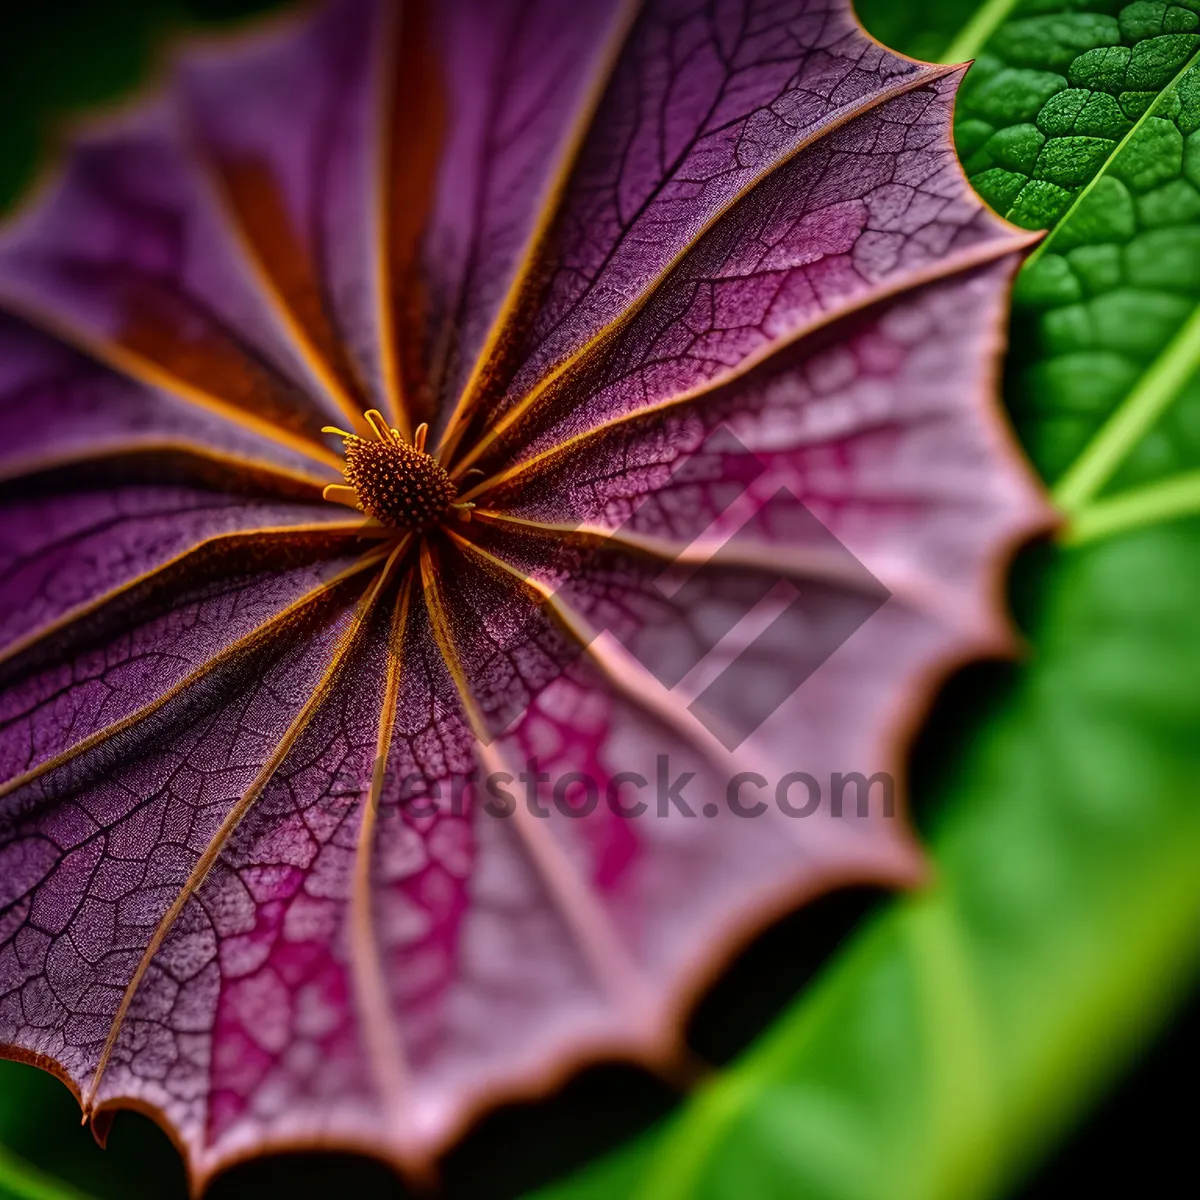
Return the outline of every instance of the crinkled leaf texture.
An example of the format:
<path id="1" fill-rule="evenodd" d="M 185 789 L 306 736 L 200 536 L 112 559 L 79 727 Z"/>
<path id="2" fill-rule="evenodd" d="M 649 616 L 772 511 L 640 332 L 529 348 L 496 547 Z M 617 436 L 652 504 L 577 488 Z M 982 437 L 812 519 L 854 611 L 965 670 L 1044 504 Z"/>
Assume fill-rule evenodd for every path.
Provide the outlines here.
<path id="1" fill-rule="evenodd" d="M 991 403 L 1009 281 L 1029 239 L 983 210 L 957 165 L 948 134 L 958 70 L 899 59 L 865 37 L 842 0 L 734 4 L 455 0 L 425 7 L 342 0 L 249 37 L 188 50 L 159 94 L 78 136 L 63 168 L 0 244 L 0 556 L 0 1044 L 59 1073 L 96 1118 L 124 1105 L 150 1112 L 174 1134 L 198 1188 L 223 1164 L 276 1147 L 336 1143 L 419 1169 L 487 1102 L 547 1086 L 572 1064 L 605 1053 L 670 1063 L 686 1005 L 731 949 L 781 909 L 846 880 L 913 881 L 921 858 L 901 819 L 832 807 L 832 773 L 889 771 L 932 686 L 955 661 L 1006 647 L 997 583 L 1007 551 L 1047 514 Z M 420 422 L 475 514 L 412 538 L 321 499 L 342 465 L 328 422 L 360 430 L 371 406 L 409 437 Z M 814 815 L 738 817 L 724 800 L 736 772 L 809 772 L 823 787 Z M 553 784 L 576 771 L 605 792 L 621 771 L 650 780 L 650 812 L 635 820 Z M 470 772 L 519 774 L 533 758 L 547 778 L 506 817 L 489 816 Z M 734 706 L 713 714 L 709 683 L 728 667 Z M 690 809 L 656 803 L 665 763 Z M 721 721 L 748 708 L 764 721 L 729 738 Z M 435 810 L 411 803 L 411 778 L 442 794 Z"/>

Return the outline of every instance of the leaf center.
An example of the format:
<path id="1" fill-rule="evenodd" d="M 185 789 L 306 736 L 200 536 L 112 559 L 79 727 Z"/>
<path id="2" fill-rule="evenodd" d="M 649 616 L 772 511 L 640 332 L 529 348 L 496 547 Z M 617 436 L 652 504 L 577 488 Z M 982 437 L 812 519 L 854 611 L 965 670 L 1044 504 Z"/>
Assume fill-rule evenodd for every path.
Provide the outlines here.
<path id="1" fill-rule="evenodd" d="M 389 427 L 379 411 L 372 409 L 363 415 L 375 434 L 375 439 L 363 438 L 353 433 L 329 426 L 323 430 L 341 436 L 345 447 L 344 484 L 331 484 L 323 491 L 326 499 L 356 508 L 384 524 L 415 533 L 422 533 L 436 526 L 450 513 L 461 519 L 468 519 L 473 505 L 458 500 L 458 489 L 442 464 L 424 449 L 428 426 L 423 424 L 416 430 L 411 445 L 395 428 Z"/>

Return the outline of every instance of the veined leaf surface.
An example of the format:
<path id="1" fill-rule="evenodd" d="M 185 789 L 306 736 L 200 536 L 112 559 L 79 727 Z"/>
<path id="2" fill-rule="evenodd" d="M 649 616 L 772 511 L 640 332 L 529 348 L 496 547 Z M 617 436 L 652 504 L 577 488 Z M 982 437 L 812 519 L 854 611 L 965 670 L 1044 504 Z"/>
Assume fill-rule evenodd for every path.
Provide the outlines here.
<path id="1" fill-rule="evenodd" d="M 685 1007 L 730 950 L 778 911 L 844 881 L 913 882 L 922 860 L 903 822 L 869 805 L 838 811 L 835 772 L 891 773 L 935 683 L 962 658 L 1008 648 L 996 584 L 1009 550 L 1048 516 L 991 403 L 1010 278 L 1032 239 L 986 211 L 967 185 L 949 142 L 950 105 L 962 70 L 903 60 L 864 36 L 842 0 L 711 6 L 690 1 L 398 5 L 339 0 L 265 32 L 187 51 L 159 93 L 85 132 L 0 244 L 0 470 L 5 497 L 0 656 L 0 1043 L 66 1079 L 93 1120 L 134 1105 L 172 1130 L 198 1188 L 226 1163 L 281 1147 L 336 1144 L 421 1170 L 486 1103 L 547 1087 L 574 1063 L 613 1053 L 671 1066 Z M 735 778 L 778 780 L 800 770 L 817 780 L 814 811 L 802 822 L 773 806 L 746 820 L 726 798 Z M 526 771 L 532 798 L 491 817 L 473 773 L 512 783 Z M 628 821 L 606 797 L 622 776 L 659 792 L 648 819 Z M 700 816 L 672 801 L 665 776 L 688 781 Z M 410 779 L 442 805 L 411 805 Z"/>

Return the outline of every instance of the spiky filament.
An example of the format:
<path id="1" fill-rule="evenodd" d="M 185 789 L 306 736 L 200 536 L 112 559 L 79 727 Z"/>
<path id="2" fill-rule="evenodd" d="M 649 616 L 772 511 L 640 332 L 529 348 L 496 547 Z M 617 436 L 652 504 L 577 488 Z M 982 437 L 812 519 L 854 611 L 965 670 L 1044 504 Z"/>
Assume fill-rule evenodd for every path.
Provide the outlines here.
<path id="1" fill-rule="evenodd" d="M 363 416 L 375 435 L 374 440 L 328 425 L 322 431 L 342 437 L 345 446 L 344 483 L 327 485 L 323 493 L 326 500 L 358 509 L 386 525 L 419 534 L 435 527 L 451 513 L 459 519 L 469 519 L 472 504 L 458 500 L 458 488 L 440 462 L 424 450 L 428 428 L 424 423 L 416 428 L 411 445 L 396 428 L 390 427 L 378 410 L 370 409 Z"/>

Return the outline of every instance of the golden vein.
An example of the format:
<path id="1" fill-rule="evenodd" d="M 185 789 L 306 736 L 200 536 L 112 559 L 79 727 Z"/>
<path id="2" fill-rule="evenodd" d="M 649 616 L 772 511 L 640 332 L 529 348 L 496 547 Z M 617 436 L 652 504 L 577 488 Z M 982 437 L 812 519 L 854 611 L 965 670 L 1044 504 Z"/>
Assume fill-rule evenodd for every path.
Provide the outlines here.
<path id="1" fill-rule="evenodd" d="M 273 776 L 328 695 L 354 644 L 356 637 L 388 579 L 399 554 L 404 547 L 403 542 L 392 551 L 372 586 L 358 606 L 353 618 L 335 646 L 329 662 L 309 697 L 281 737 L 272 754 L 212 837 L 174 900 L 159 922 L 126 988 L 112 1022 L 94 1074 L 82 1101 L 85 1115 L 93 1111 L 99 1087 L 133 999 L 148 968 L 186 904 L 204 882 L 229 838 Z"/>
<path id="2" fill-rule="evenodd" d="M 198 142 L 193 141 L 193 152 L 205 171 L 215 203 L 213 207 L 235 246 L 241 251 L 260 296 L 266 303 L 300 359 L 339 412 L 361 428 L 363 406 L 355 401 L 324 354 L 315 344 L 286 297 L 268 271 L 255 244 L 237 214 L 219 168 Z M 322 318 L 330 325 L 323 300 L 318 297 Z M 337 337 L 336 331 L 330 326 L 330 337 Z M 319 264 L 313 262 L 313 270 L 319 270 Z"/>
<path id="3" fill-rule="evenodd" d="M 159 696 L 139 709 L 19 775 L 0 784 L 0 799 L 150 716 L 210 672 L 255 645 L 306 607 L 337 588 L 348 579 L 378 564 L 386 556 L 386 549 L 381 548 L 367 553 L 357 562 L 297 598 L 273 616 L 225 647 Z"/>
<path id="4" fill-rule="evenodd" d="M 735 383 L 766 362 L 819 330 L 912 290 L 988 264 L 1028 248 L 1040 239 L 1040 233 L 995 239 L 942 259 L 922 270 L 908 274 L 901 280 L 858 297 L 847 307 L 825 313 L 785 336 L 769 342 L 729 370 L 707 380 L 686 391 L 666 396 L 644 406 L 605 420 L 480 481 L 462 494 L 461 499 L 469 500 L 540 467 L 549 459 L 576 449 L 580 445 L 623 426 L 703 398 Z"/>
<path id="5" fill-rule="evenodd" d="M 945 582 L 891 569 L 880 579 L 844 548 L 806 548 L 741 539 L 732 531 L 729 538 L 710 538 L 702 536 L 688 543 L 622 531 L 611 531 L 597 525 L 544 522 L 487 509 L 473 509 L 471 519 L 555 540 L 568 540 L 577 536 L 661 562 L 663 566 L 699 569 L 709 566 L 764 571 L 801 583 L 817 582 L 887 599 L 892 598 L 912 610 L 973 634 L 978 632 L 972 608 L 944 599 Z"/>
<path id="6" fill-rule="evenodd" d="M 409 1081 L 406 1058 L 393 1005 L 389 1001 L 371 905 L 372 886 L 371 869 L 380 799 L 392 742 L 402 668 L 402 642 L 411 600 L 412 576 L 407 577 L 395 602 L 389 636 L 387 673 L 370 788 L 362 813 L 355 857 L 349 915 L 350 956 L 362 1030 L 377 1085 L 393 1124 L 398 1126 Z"/>
<path id="7" fill-rule="evenodd" d="M 373 161 L 378 169 L 374 172 L 376 260 L 377 270 L 376 293 L 381 371 L 383 380 L 383 399 L 389 424 L 394 425 L 407 440 L 411 439 L 411 421 L 405 401 L 402 374 L 397 357 L 395 312 L 389 277 L 390 249 L 389 172 L 394 169 L 391 153 L 392 130 L 388 127 L 395 73 L 397 38 L 394 26 L 404 19 L 400 5 L 387 5 L 382 10 L 383 30 L 377 31 L 378 47 L 373 65 L 376 71 L 375 104 L 377 142 Z"/>
<path id="8" fill-rule="evenodd" d="M 802 152 L 834 131 L 899 96 L 936 81 L 962 68 L 954 66 L 935 66 L 917 71 L 884 89 L 849 104 L 827 118 L 790 148 L 763 168 L 710 214 L 686 242 L 659 270 L 634 300 L 623 307 L 619 315 L 604 324 L 579 347 L 558 363 L 522 397 L 514 403 L 456 465 L 453 474 L 456 478 L 469 467 L 497 440 L 526 415 L 547 390 L 586 359 L 595 355 L 610 343 L 649 302 L 675 270 L 693 251 L 700 240 L 752 191 Z"/>
<path id="9" fill-rule="evenodd" d="M 455 544 L 515 580 L 545 606 L 562 628 L 579 646 L 596 669 L 617 691 L 654 720 L 674 731 L 695 748 L 726 778 L 742 769 L 736 757 L 709 728 L 688 711 L 677 704 L 668 690 L 631 656 L 610 653 L 600 640 L 599 632 L 590 627 L 584 618 L 567 605 L 548 584 L 526 574 L 512 564 L 458 534 L 446 530 Z"/>
<path id="10" fill-rule="evenodd" d="M 242 540 L 253 542 L 262 539 L 312 533 L 353 533 L 361 531 L 364 520 L 318 522 L 244 530 L 236 530 L 212 535 L 93 599 L 72 609 L 45 625 L 28 633 L 0 650 L 0 666 L 39 642 L 58 634 L 75 623 L 101 609 L 127 593 L 215 545 Z"/>
<path id="11" fill-rule="evenodd" d="M 35 305 L 0 296 L 0 307 L 35 326 L 95 361 L 144 386 L 161 390 L 190 405 L 216 415 L 246 430 L 340 471 L 341 458 L 316 441 L 287 430 L 270 420 L 256 415 L 204 389 L 186 382 L 144 356 L 111 340 L 86 333 L 71 323 Z"/>
<path id="12" fill-rule="evenodd" d="M 317 497 L 329 480 L 328 476 L 309 475 L 264 459 L 244 458 L 194 442 L 165 440 L 159 441 L 142 440 L 103 446 L 95 450 L 82 448 L 6 462 L 0 466 L 0 483 L 9 483 L 24 477 L 67 467 L 86 466 L 124 457 L 140 457 L 176 455 L 218 464 L 237 472 L 259 473 L 311 489 Z"/>
<path id="13" fill-rule="evenodd" d="M 612 531 L 598 525 L 544 522 L 484 509 L 474 509 L 472 519 L 514 527 L 537 536 L 555 539 L 569 539 L 576 536 L 662 562 L 665 566 L 704 567 L 714 560 L 721 567 L 738 567 L 763 570 L 793 578 L 844 586 L 857 591 L 883 592 L 882 584 L 873 589 L 865 577 L 866 569 L 842 548 L 826 550 L 801 548 L 738 539 L 732 530 L 730 539 L 700 537 L 690 542 L 621 531 Z"/>
<path id="14" fill-rule="evenodd" d="M 642 0 L 622 0 L 581 104 L 559 154 L 559 161 L 538 207 L 538 214 L 506 294 L 493 320 L 461 394 L 442 434 L 436 456 L 444 461 L 457 445 L 464 427 L 464 420 L 475 401 L 482 379 L 520 304 L 524 290 L 536 267 L 540 252 L 558 214 L 570 177 L 635 20 L 642 6 Z"/>
<path id="15" fill-rule="evenodd" d="M 586 961 L 604 992 L 638 1024 L 646 1018 L 645 983 L 603 907 L 545 823 L 517 804 L 513 817 L 523 844 L 563 920 L 578 941 Z M 421 557 L 422 582 L 434 634 L 475 736 L 475 753 L 488 776 L 505 765 L 489 738 L 456 650 L 440 589 L 427 544 L 422 546 Z"/>

